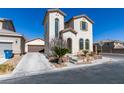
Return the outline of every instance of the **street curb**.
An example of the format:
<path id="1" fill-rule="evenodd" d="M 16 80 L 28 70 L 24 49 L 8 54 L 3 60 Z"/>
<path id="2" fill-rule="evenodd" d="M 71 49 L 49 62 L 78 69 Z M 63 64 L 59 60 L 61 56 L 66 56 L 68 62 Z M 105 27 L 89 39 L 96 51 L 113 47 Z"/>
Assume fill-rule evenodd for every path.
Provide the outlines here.
<path id="1" fill-rule="evenodd" d="M 116 53 L 101 53 L 104 55 L 105 54 L 116 55 L 124 55 L 124 54 Z"/>

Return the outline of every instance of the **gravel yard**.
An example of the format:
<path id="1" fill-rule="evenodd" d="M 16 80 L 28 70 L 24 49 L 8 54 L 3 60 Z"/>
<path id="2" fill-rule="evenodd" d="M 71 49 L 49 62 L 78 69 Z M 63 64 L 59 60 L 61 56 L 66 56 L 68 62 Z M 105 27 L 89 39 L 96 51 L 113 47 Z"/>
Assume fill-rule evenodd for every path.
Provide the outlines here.
<path id="1" fill-rule="evenodd" d="M 13 57 L 13 58 L 6 61 L 5 63 L 1 64 L 0 71 L 0 75 L 8 74 L 12 72 L 12 71 L 20 61 L 22 57 L 23 56 L 17 56 Z"/>
<path id="2" fill-rule="evenodd" d="M 16 56 L 11 59 L 5 62 L 5 64 L 13 64 L 14 67 L 18 64 L 23 56 Z"/>

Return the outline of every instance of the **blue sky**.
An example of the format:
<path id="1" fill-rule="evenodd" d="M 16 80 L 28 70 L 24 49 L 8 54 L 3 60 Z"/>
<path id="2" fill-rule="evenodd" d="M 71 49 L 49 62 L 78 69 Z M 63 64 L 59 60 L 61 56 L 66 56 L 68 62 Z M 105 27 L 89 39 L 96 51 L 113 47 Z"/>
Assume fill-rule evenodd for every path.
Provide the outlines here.
<path id="1" fill-rule="evenodd" d="M 104 8 L 71 8 L 73 9 L 67 8 L 62 8 L 61 10 L 67 14 L 67 18 L 66 16 L 65 21 L 69 19 L 73 16 L 79 15 L 81 14 L 85 14 L 89 16 L 95 23 L 93 26 L 94 40 L 95 41 L 105 39 L 124 40 L 124 9 L 118 9 L 114 8 L 110 9 Z M 1 7 L 0 12 L 0 17 L 3 18 L 8 18 L 13 20 L 15 27 L 17 32 L 23 34 L 26 38 L 30 40 L 30 39 L 39 38 L 44 38 L 44 31 L 42 23 L 44 16 L 45 13 L 47 9 L 39 8 L 24 8 L 20 9 L 18 8 L 8 9 L 10 8 L 2 9 Z"/>

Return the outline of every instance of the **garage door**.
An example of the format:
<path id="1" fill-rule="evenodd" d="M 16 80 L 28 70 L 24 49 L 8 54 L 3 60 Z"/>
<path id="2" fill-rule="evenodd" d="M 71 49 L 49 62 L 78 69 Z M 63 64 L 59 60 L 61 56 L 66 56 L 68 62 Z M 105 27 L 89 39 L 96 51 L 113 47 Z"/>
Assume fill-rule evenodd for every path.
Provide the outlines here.
<path id="1" fill-rule="evenodd" d="M 28 45 L 28 52 L 43 52 L 44 48 L 44 46 L 38 45 Z"/>
<path id="2" fill-rule="evenodd" d="M 0 57 L 4 57 L 4 50 L 12 50 L 12 43 L 4 42 L 0 42 Z"/>

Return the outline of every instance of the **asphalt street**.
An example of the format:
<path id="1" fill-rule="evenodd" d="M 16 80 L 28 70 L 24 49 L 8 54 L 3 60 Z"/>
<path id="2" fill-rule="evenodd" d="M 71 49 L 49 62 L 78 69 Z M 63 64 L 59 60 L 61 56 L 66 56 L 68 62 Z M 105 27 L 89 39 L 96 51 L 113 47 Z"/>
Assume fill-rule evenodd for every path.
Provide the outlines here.
<path id="1" fill-rule="evenodd" d="M 109 57 L 119 59 L 121 59 L 117 62 L 106 63 L 94 66 L 89 67 L 77 68 L 69 70 L 57 72 L 48 73 L 44 74 L 35 75 L 31 76 L 21 77 L 13 79 L 8 80 L 0 81 L 1 84 L 124 84 L 124 55 L 115 55 L 109 54 L 105 54 L 103 55 Z"/>

